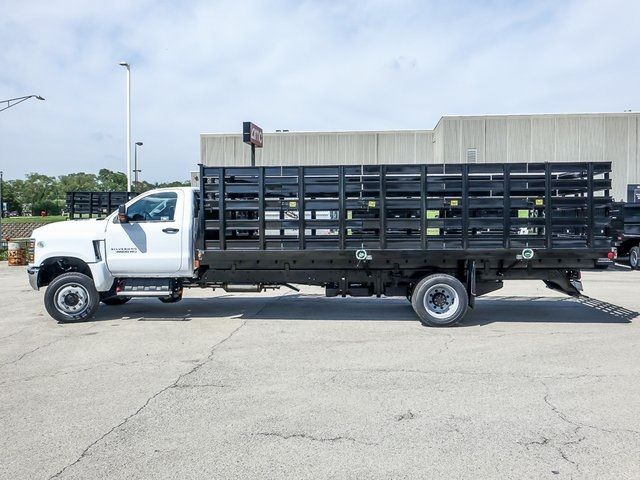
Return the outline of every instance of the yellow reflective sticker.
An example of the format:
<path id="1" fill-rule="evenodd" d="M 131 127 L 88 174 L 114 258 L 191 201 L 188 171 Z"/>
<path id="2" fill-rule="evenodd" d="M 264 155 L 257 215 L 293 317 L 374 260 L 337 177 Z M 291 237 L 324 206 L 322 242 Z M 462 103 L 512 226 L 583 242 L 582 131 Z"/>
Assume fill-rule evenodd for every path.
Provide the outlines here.
<path id="1" fill-rule="evenodd" d="M 290 201 L 289 203 L 289 207 L 291 208 L 295 208 L 297 206 L 297 202 L 295 201 Z"/>
<path id="2" fill-rule="evenodd" d="M 518 210 L 518 218 L 529 218 L 529 210 Z"/>
<path id="3" fill-rule="evenodd" d="M 440 229 L 438 228 L 427 228 L 426 231 L 426 235 L 429 236 L 435 236 L 440 235 Z"/>
<path id="4" fill-rule="evenodd" d="M 440 211 L 438 210 L 427 210 L 426 213 L 426 218 L 429 219 L 435 219 L 440 217 Z"/>
<path id="5" fill-rule="evenodd" d="M 368 207 L 376 207 L 376 202 L 374 201 L 369 201 L 368 203 Z"/>
<path id="6" fill-rule="evenodd" d="M 535 205 L 538 206 L 543 206 L 544 204 L 544 200 L 542 199 L 535 199 Z"/>
<path id="7" fill-rule="evenodd" d="M 457 206 L 459 205 L 459 201 L 457 199 L 453 199 L 450 201 L 450 205 L 453 206 Z"/>

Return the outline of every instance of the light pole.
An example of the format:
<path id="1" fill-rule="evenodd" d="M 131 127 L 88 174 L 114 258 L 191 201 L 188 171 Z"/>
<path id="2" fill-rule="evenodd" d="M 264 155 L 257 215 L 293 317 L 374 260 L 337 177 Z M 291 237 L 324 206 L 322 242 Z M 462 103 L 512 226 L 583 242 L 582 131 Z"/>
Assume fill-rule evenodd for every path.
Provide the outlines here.
<path id="1" fill-rule="evenodd" d="M 127 71 L 126 80 L 126 113 L 127 135 L 126 145 L 127 161 L 127 192 L 131 192 L 131 100 L 130 102 L 131 92 L 130 66 L 127 62 L 121 61 L 118 65 L 125 67 Z"/>
<path id="2" fill-rule="evenodd" d="M 41 96 L 37 95 L 29 95 L 27 96 L 19 97 L 0 101 L 0 105 L 2 103 L 6 103 L 6 106 L 0 108 L 0 111 L 3 111 L 14 106 L 27 100 L 31 98 L 35 98 L 42 101 L 46 100 Z"/>
<path id="3" fill-rule="evenodd" d="M 138 189 L 138 174 L 143 170 L 139 169 L 138 170 L 137 155 L 137 150 L 139 146 L 143 146 L 143 142 L 140 142 L 140 141 L 135 143 L 134 150 L 134 171 L 133 169 L 134 175 L 134 188 Z"/>

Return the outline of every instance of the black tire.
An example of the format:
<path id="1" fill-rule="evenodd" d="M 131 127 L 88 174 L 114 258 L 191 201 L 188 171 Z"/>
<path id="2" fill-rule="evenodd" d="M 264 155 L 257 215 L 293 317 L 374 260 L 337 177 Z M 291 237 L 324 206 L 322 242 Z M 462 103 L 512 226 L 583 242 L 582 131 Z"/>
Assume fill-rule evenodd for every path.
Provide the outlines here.
<path id="1" fill-rule="evenodd" d="M 100 298 L 92 279 L 86 275 L 75 272 L 63 274 L 55 278 L 46 289 L 44 297 L 45 307 L 50 316 L 59 322 L 65 323 L 86 321 L 94 316 L 98 308 L 100 302 Z"/>
<path id="2" fill-rule="evenodd" d="M 105 298 L 100 301 L 106 305 L 111 306 L 115 306 L 122 305 L 126 303 L 131 300 L 131 297 L 117 296 L 113 296 L 111 297 Z"/>
<path id="3" fill-rule="evenodd" d="M 161 302 L 166 303 L 176 303 L 182 300 L 182 296 L 181 294 L 179 295 L 174 295 L 162 297 L 158 297 Z"/>
<path id="4" fill-rule="evenodd" d="M 640 247 L 636 246 L 635 246 L 630 249 L 629 254 L 629 263 L 630 267 L 634 270 L 639 268 L 640 254 Z"/>
<path id="5" fill-rule="evenodd" d="M 464 317 L 468 308 L 468 294 L 463 284 L 453 276 L 444 274 L 433 274 L 422 279 L 414 288 L 411 300 L 412 305 L 420 320 L 425 325 L 435 327 L 446 327 L 455 325 Z"/>

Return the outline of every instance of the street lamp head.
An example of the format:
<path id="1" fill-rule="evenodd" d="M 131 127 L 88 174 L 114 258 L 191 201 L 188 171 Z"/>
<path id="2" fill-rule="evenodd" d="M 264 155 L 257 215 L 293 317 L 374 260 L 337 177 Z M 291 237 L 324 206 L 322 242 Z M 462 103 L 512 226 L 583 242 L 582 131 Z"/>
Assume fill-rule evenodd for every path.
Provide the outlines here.
<path id="1" fill-rule="evenodd" d="M 39 100 L 43 101 L 46 99 L 44 98 L 43 97 L 39 95 L 35 95 L 35 98 Z"/>
<path id="2" fill-rule="evenodd" d="M 125 61 L 121 61 L 120 63 L 119 61 L 119 65 L 124 67 L 129 68 L 130 65 L 126 62 Z"/>
<path id="3" fill-rule="evenodd" d="M 143 142 L 136 142 L 135 145 L 140 146 L 144 145 L 143 144 Z"/>

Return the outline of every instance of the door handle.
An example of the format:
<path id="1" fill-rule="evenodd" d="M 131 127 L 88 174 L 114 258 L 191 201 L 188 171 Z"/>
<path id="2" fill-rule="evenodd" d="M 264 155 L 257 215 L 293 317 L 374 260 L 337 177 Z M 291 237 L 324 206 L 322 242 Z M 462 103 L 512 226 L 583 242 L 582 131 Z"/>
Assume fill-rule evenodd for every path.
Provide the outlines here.
<path id="1" fill-rule="evenodd" d="M 164 228 L 162 231 L 165 233 L 175 233 L 179 232 L 179 230 L 178 228 L 174 228 L 168 227 L 170 228 Z"/>

